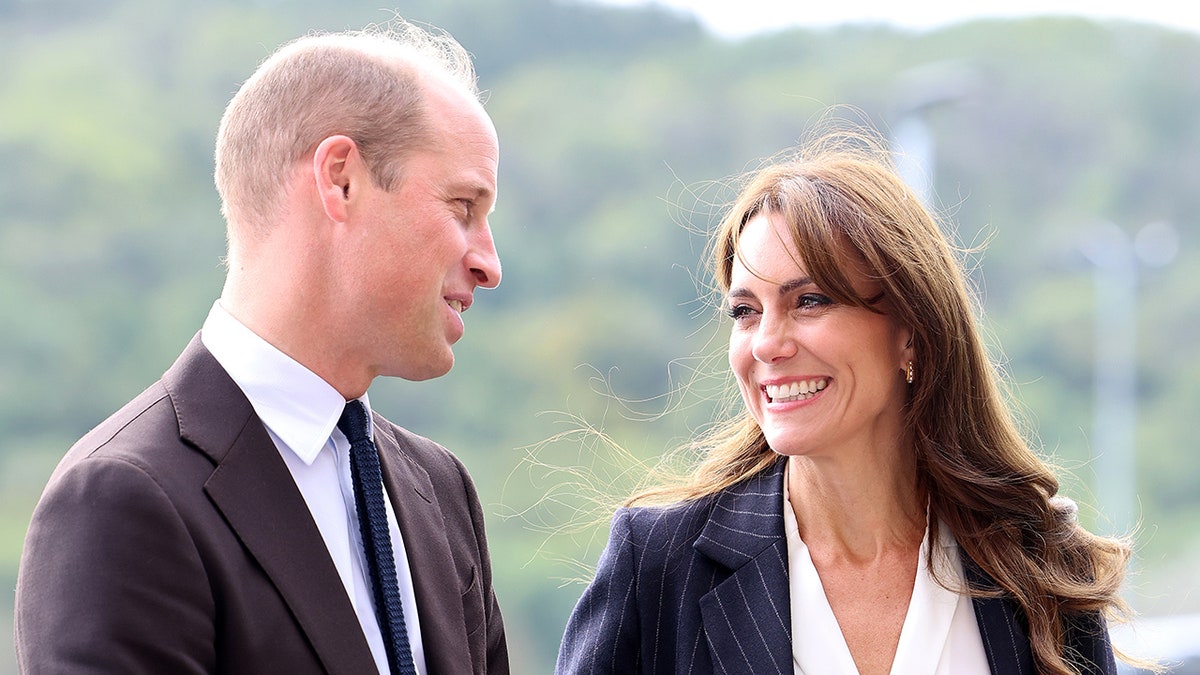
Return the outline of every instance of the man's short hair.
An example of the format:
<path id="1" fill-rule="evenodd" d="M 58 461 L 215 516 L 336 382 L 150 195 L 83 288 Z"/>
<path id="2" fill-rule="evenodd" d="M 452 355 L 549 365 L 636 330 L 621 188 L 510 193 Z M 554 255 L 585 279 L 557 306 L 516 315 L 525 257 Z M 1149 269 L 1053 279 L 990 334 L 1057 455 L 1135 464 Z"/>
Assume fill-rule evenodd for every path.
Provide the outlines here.
<path id="1" fill-rule="evenodd" d="M 378 187 L 391 190 L 399 180 L 400 166 L 411 151 L 429 142 L 428 116 L 424 106 L 423 79 L 430 75 L 445 77 L 477 99 L 479 94 L 470 54 L 443 30 L 429 31 L 399 19 L 356 32 L 312 34 L 290 42 L 268 57 L 241 87 L 225 110 L 218 132 L 215 155 L 215 182 L 222 201 L 222 212 L 231 228 L 236 224 L 256 231 L 266 227 L 278 209 L 283 186 L 297 163 L 327 137 L 342 134 L 354 139 Z"/>

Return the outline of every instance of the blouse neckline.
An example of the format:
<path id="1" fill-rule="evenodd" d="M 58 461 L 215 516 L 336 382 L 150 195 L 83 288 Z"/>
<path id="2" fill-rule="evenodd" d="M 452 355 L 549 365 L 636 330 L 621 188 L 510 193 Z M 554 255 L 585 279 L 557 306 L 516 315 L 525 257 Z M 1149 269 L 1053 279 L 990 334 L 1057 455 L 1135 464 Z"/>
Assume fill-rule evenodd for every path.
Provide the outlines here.
<path id="1" fill-rule="evenodd" d="M 912 594 L 891 669 L 891 675 L 914 673 L 937 675 L 990 673 L 970 596 L 948 590 L 935 581 L 928 567 L 930 543 L 928 522 L 918 558 L 918 566 Z M 800 537 L 797 519 L 790 504 L 787 475 L 784 471 L 783 507 L 788 553 L 793 662 L 796 675 L 819 675 L 825 673 L 857 673 L 853 659 L 829 602 L 807 546 Z M 947 527 L 940 525 L 937 545 L 941 548 L 933 558 L 941 577 L 953 587 L 966 588 L 957 542 Z"/>

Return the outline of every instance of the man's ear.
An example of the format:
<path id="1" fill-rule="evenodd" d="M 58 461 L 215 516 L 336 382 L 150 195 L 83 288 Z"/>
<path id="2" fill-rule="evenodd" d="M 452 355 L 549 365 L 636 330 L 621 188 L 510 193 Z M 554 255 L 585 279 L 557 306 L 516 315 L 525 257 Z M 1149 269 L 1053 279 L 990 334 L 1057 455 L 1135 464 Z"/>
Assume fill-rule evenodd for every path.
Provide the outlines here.
<path id="1" fill-rule="evenodd" d="M 348 218 L 350 200 L 362 186 L 361 182 L 365 177 L 361 170 L 363 166 L 362 159 L 355 142 L 349 137 L 342 135 L 335 135 L 324 139 L 317 147 L 313 156 L 313 171 L 318 195 L 328 218 L 335 222 L 345 222 Z"/>

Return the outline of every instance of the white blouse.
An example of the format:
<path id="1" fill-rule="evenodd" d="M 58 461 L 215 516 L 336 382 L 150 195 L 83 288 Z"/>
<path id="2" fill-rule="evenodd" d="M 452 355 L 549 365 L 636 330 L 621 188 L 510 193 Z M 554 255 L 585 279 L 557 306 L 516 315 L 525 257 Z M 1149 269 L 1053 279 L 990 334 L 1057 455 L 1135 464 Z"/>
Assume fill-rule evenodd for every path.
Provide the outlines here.
<path id="1" fill-rule="evenodd" d="M 927 527 L 918 559 L 918 568 L 912 595 L 891 669 L 891 675 L 988 675 L 990 671 L 970 596 L 948 591 L 934 581 L 927 567 L 929 532 Z M 817 675 L 858 672 L 829 603 L 807 547 L 800 537 L 797 520 L 791 506 L 785 477 L 783 508 L 788 547 L 793 662 L 795 675 Z M 948 566 L 943 576 L 954 585 L 965 586 L 957 544 L 947 527 L 939 527 L 939 542 L 943 555 L 935 557 L 935 564 L 944 563 Z"/>

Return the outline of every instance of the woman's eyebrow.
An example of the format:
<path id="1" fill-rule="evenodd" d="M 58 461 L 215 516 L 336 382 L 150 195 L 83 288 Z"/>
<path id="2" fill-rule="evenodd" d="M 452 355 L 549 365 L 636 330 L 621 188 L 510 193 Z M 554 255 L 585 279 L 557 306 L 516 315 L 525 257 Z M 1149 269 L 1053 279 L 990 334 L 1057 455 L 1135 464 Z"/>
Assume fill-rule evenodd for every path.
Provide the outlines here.
<path id="1" fill-rule="evenodd" d="M 786 295 L 799 289 L 813 284 L 812 278 L 807 277 L 800 277 L 780 284 L 778 292 L 781 295 Z"/>
<path id="2" fill-rule="evenodd" d="M 778 295 L 787 295 L 799 289 L 813 284 L 812 278 L 807 277 L 801 277 L 779 284 L 778 291 Z M 730 299 L 739 298 L 755 298 L 756 296 L 752 291 L 747 288 L 737 287 L 731 289 L 726 296 Z"/>

